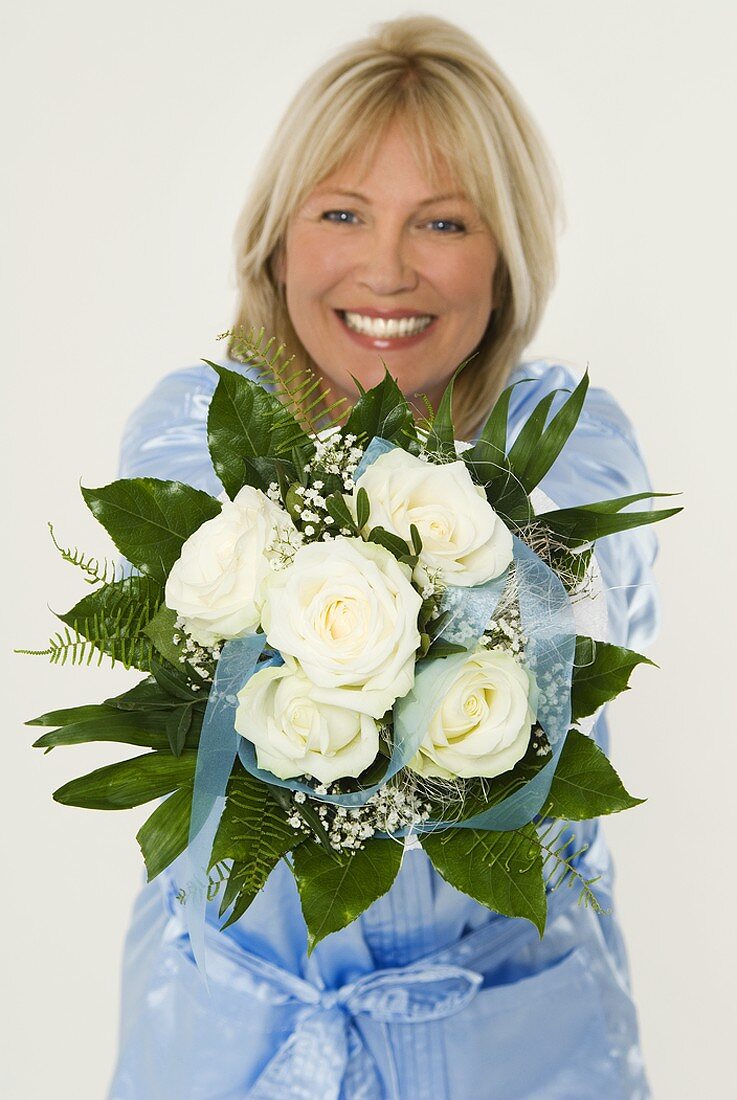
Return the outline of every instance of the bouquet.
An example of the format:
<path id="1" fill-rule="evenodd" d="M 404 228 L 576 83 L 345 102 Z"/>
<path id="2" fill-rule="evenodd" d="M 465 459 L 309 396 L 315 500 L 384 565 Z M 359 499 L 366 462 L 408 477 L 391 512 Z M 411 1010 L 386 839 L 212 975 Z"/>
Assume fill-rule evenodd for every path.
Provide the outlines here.
<path id="1" fill-rule="evenodd" d="M 630 795 L 589 732 L 599 708 L 627 688 L 631 671 L 649 658 L 581 630 L 605 603 L 593 549 L 596 539 L 670 516 L 681 509 L 624 511 L 632 502 L 662 494 L 649 491 L 559 510 L 537 489 L 575 426 L 588 388 L 588 372 L 550 418 L 554 391 L 537 404 L 511 446 L 506 445 L 510 387 L 503 391 L 474 444 L 456 442 L 451 413 L 454 376 L 437 408 L 417 419 L 390 373 L 339 416 L 310 372 L 296 372 L 284 349 L 254 330 L 240 338 L 240 352 L 271 388 L 220 365 L 207 423 L 210 457 L 225 492 L 218 498 L 180 482 L 144 477 L 81 490 L 85 501 L 125 560 L 120 567 L 54 543 L 91 586 L 43 651 L 53 663 L 117 662 L 146 674 L 127 691 L 104 702 L 50 712 L 27 723 L 50 728 L 33 745 L 45 749 L 93 741 L 125 742 L 141 752 L 64 784 L 52 796 L 62 804 L 112 811 L 160 800 L 137 834 L 149 881 L 176 862 L 195 959 L 203 966 L 205 904 L 220 895 L 221 929 L 240 918 L 282 858 L 295 876 L 308 933 L 308 949 L 353 920 L 393 885 L 406 844 L 421 844 L 441 877 L 499 914 L 528 919 L 544 934 L 548 891 L 579 880 L 583 902 L 598 905 L 589 881 L 578 872 L 568 823 L 628 809 L 644 801 Z"/>

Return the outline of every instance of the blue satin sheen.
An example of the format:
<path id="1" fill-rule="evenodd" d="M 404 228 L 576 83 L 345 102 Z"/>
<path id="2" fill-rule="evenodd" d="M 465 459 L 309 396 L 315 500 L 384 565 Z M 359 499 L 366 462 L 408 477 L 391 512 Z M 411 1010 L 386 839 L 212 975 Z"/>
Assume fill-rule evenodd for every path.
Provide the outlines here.
<path id="1" fill-rule="evenodd" d="M 353 923 L 320 943 L 307 959 L 305 927 L 292 874 L 282 861 L 246 913 L 225 932 L 217 931 L 219 899 L 207 902 L 205 928 L 210 996 L 194 963 L 183 907 L 175 898 L 180 861 L 138 891 L 125 945 L 119 1050 L 107 1100 L 270 1100 L 316 1098 L 323 1100 L 466 1100 L 468 1096 L 522 1100 L 645 1098 L 651 1096 L 643 1063 L 627 958 L 612 895 L 614 874 L 600 821 L 576 823 L 576 848 L 589 844 L 578 865 L 586 877 L 601 876 L 593 889 L 610 916 L 576 904 L 579 890 L 562 887 L 548 896 L 548 923 L 543 940 L 529 922 L 500 916 L 453 889 L 438 876 L 422 850 L 407 850 L 393 888 Z M 167 375 L 129 420 L 123 442 L 120 475 L 177 478 L 216 494 L 221 488 L 209 464 L 205 415 L 217 378 L 204 364 Z M 651 488 L 634 432 L 623 411 L 606 391 L 591 387 L 568 447 L 540 486 L 561 507 Z M 658 627 L 658 604 L 651 571 L 658 545 L 653 529 L 648 527 L 600 539 L 595 551 L 606 586 L 610 641 L 646 651 Z M 538 359 L 519 364 L 509 381 L 527 377 L 535 381 L 515 388 L 510 405 L 511 440 L 534 405 L 551 389 L 574 386 L 579 378 L 562 364 Z M 604 750 L 609 750 L 606 713 L 597 722 L 593 735 Z M 551 416 L 564 399 L 556 395 Z M 452 968 L 444 978 L 436 967 Z"/>

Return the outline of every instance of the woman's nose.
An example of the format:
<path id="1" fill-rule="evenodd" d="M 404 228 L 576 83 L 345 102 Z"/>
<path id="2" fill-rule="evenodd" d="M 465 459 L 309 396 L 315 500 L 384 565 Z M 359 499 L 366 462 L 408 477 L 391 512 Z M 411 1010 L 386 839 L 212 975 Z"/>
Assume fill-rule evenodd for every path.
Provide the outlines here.
<path id="1" fill-rule="evenodd" d="M 365 250 L 355 270 L 356 281 L 379 296 L 416 288 L 418 279 L 417 273 L 412 263 L 411 246 L 401 231 L 389 229 L 368 234 L 365 242 Z"/>

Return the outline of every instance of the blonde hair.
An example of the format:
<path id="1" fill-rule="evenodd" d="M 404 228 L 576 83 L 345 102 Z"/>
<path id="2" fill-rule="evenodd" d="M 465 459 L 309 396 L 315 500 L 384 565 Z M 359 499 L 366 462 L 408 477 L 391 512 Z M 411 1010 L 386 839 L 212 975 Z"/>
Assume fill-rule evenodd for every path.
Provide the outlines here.
<path id="1" fill-rule="evenodd" d="M 235 328 L 256 324 L 295 354 L 295 364 L 316 368 L 294 331 L 274 269 L 291 218 L 317 184 L 356 155 L 368 166 L 387 127 L 397 117 L 410 129 L 413 150 L 431 186 L 438 183 L 439 158 L 475 205 L 493 234 L 500 252 L 492 287 L 494 306 L 487 329 L 455 386 L 454 412 L 457 437 L 468 438 L 485 419 L 522 352 L 536 332 L 556 277 L 556 219 L 563 211 L 556 169 L 542 136 L 513 85 L 474 37 L 444 19 L 416 14 L 379 24 L 370 36 L 345 47 L 312 74 L 292 99 L 260 164 L 234 234 L 239 295 Z"/>

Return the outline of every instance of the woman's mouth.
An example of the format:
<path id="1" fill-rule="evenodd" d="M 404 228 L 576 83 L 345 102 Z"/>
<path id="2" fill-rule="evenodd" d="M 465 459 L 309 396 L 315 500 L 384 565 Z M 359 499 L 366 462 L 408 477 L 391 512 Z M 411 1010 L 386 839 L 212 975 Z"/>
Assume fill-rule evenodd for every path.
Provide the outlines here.
<path id="1" fill-rule="evenodd" d="M 390 348 L 399 349 L 414 345 L 422 339 L 434 328 L 437 316 L 429 314 L 414 314 L 401 317 L 379 317 L 346 310 L 334 310 L 343 328 L 354 341 L 364 347 L 385 349 Z"/>

